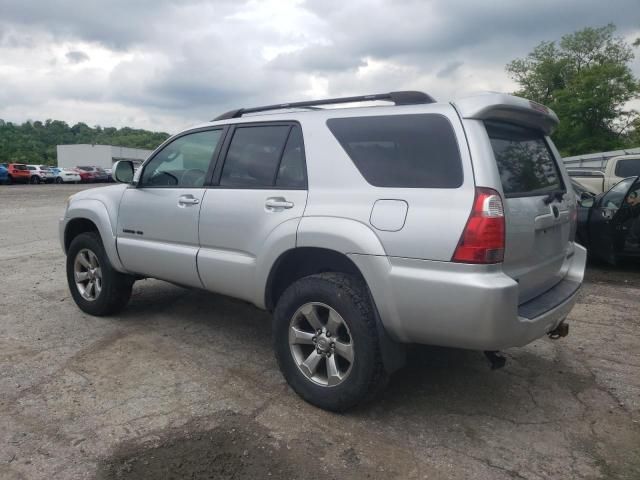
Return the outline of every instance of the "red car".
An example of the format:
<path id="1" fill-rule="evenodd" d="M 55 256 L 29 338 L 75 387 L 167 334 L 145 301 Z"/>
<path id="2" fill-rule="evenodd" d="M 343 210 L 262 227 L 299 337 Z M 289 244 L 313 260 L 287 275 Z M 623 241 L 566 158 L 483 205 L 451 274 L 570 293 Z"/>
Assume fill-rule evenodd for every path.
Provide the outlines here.
<path id="1" fill-rule="evenodd" d="M 31 172 L 25 164 L 11 163 L 8 166 L 8 178 L 7 183 L 29 183 L 31 176 Z"/>
<path id="2" fill-rule="evenodd" d="M 83 183 L 90 183 L 95 181 L 95 173 L 91 171 L 87 171 L 82 169 L 83 168 L 75 168 L 74 171 L 76 172 L 80 175 L 82 184 Z"/>

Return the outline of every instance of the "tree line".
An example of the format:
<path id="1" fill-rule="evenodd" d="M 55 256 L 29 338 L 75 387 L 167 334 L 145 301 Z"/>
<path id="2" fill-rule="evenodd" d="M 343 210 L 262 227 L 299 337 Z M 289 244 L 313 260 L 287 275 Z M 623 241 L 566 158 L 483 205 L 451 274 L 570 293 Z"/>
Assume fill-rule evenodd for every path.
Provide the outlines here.
<path id="1" fill-rule="evenodd" d="M 70 127 L 66 122 L 60 120 L 28 121 L 21 124 L 17 124 L 0 119 L 0 163 L 20 163 L 57 165 L 56 146 L 62 144 L 100 144 L 149 149 L 154 149 L 161 143 L 169 137 L 169 133 L 148 131 L 143 129 L 103 127 L 98 126 L 92 127 L 80 122 Z"/>
<path id="2" fill-rule="evenodd" d="M 627 148 L 640 147 L 640 115 L 638 111 L 630 107 L 630 101 L 638 98 L 640 91 L 640 82 L 634 75 L 630 67 L 634 54 L 634 47 L 640 47 L 640 38 L 631 44 L 616 35 L 616 27 L 612 24 L 596 28 L 589 27 L 564 36 L 558 41 L 545 41 L 536 46 L 525 58 L 515 59 L 506 66 L 507 71 L 520 87 L 515 94 L 545 105 L 553 109 L 560 119 L 560 124 L 552 138 L 563 156 L 567 156 Z"/>

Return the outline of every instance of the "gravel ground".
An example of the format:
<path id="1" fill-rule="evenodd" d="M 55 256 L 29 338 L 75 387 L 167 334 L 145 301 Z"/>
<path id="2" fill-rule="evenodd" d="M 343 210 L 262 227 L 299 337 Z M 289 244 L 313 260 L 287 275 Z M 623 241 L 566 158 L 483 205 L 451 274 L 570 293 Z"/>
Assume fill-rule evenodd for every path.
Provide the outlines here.
<path id="1" fill-rule="evenodd" d="M 563 340 L 542 339 L 524 348 L 510 349 L 506 368 L 492 372 L 480 352 L 421 347 L 410 352 L 410 365 L 393 377 L 387 390 L 376 401 L 343 415 L 327 413 L 302 402 L 284 383 L 270 349 L 270 316 L 245 303 L 152 280 L 137 281 L 130 305 L 120 316 L 96 319 L 79 312 L 68 294 L 56 226 L 67 195 L 87 186 L 40 185 L 0 187 L 0 479 L 283 478 L 513 479 L 640 478 L 640 264 L 616 270 L 590 266 L 580 300 L 570 316 L 571 334 Z"/>

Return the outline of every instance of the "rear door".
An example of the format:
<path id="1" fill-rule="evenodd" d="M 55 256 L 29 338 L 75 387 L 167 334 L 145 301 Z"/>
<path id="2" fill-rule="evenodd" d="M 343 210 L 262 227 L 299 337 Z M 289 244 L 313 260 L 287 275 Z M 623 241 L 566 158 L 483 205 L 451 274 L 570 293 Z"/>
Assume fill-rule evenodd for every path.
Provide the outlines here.
<path id="1" fill-rule="evenodd" d="M 205 190 L 204 185 L 207 177 L 211 172 L 223 131 L 219 128 L 188 133 L 177 138 L 168 144 L 144 165 L 138 184 L 127 189 L 121 200 L 118 217 L 117 246 L 120 259 L 127 270 L 143 275 L 166 280 L 183 285 L 201 287 L 196 264 L 196 257 L 199 246 L 198 237 L 198 219 Z"/>
<path id="2" fill-rule="evenodd" d="M 232 128 L 223 149 L 226 153 L 224 162 L 218 165 L 212 186 L 207 189 L 201 209 L 199 231 L 201 248 L 198 257 L 198 267 L 204 287 L 209 290 L 258 303 L 255 277 L 261 261 L 272 262 L 277 258 L 264 258 L 267 254 L 295 247 L 297 227 L 306 205 L 307 187 L 304 149 L 301 126 L 291 123 L 263 123 L 259 124 L 243 124 Z"/>
<path id="3" fill-rule="evenodd" d="M 536 130 L 502 122 L 486 121 L 485 125 L 500 175 L 505 199 L 506 231 L 505 256 L 503 266 L 505 272 L 519 283 L 520 303 L 525 302 L 553 287 L 564 275 L 563 266 L 568 253 L 572 226 L 570 219 L 575 207 L 573 194 L 567 194 L 567 189 L 556 159 L 544 134 Z"/>

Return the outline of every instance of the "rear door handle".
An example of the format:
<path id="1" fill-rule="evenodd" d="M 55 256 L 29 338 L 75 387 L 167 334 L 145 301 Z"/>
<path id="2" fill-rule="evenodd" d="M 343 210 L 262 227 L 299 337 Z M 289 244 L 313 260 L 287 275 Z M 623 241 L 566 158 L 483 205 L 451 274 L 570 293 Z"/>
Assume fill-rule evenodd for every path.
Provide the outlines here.
<path id="1" fill-rule="evenodd" d="M 289 209 L 294 207 L 294 203 L 286 200 L 284 197 L 271 197 L 266 200 L 265 205 L 267 210 L 275 211 L 279 211 L 285 209 Z"/>
<path id="2" fill-rule="evenodd" d="M 199 199 L 196 198 L 191 195 L 182 195 L 184 196 L 180 196 L 178 200 L 178 204 L 181 206 L 194 205 L 199 204 Z"/>

